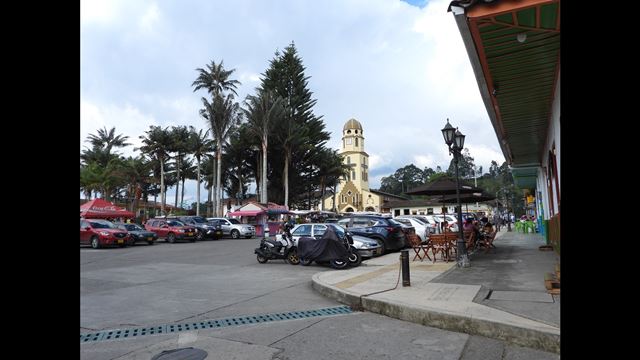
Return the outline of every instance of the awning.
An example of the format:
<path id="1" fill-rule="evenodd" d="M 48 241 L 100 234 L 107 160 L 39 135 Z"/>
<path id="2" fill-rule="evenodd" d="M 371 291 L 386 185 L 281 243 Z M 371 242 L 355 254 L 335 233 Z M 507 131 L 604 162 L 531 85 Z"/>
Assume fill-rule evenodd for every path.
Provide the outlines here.
<path id="1" fill-rule="evenodd" d="M 246 210 L 244 211 L 236 211 L 227 213 L 228 216 L 256 216 L 259 214 L 260 214 L 264 213 L 264 210 Z"/>

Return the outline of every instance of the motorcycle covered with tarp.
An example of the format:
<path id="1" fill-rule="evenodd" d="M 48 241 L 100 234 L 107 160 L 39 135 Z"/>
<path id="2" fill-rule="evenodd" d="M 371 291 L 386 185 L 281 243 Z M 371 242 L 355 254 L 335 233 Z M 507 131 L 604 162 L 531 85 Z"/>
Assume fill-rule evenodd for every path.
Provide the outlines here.
<path id="1" fill-rule="evenodd" d="M 343 269 L 350 265 L 357 266 L 361 264 L 361 257 L 353 245 L 353 241 L 341 227 L 331 224 L 320 238 L 308 237 L 302 237 L 298 239 L 298 246 L 297 250 L 301 265 L 308 265 L 314 261 L 321 264 L 329 262 L 330 266 L 336 269 Z"/>

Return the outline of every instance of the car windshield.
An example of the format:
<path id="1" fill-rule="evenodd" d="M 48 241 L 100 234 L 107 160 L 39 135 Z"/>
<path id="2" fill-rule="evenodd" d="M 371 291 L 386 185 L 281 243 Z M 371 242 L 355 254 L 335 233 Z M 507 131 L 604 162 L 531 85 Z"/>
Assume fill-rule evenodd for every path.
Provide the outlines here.
<path id="1" fill-rule="evenodd" d="M 393 219 L 387 219 L 388 222 L 393 225 L 399 225 L 401 224 L 397 221 Z"/>
<path id="2" fill-rule="evenodd" d="M 199 223 L 207 223 L 207 222 L 204 218 L 200 217 L 193 217 L 194 222 Z"/>
<path id="3" fill-rule="evenodd" d="M 99 221 L 90 221 L 91 227 L 99 229 L 100 228 L 106 228 L 104 229 L 111 228 L 117 228 L 113 223 L 105 221 L 103 222 L 104 221 L 97 222 Z"/>
<path id="4" fill-rule="evenodd" d="M 167 224 L 170 226 L 185 226 L 182 222 L 173 220 L 169 221 L 167 221 Z"/>
<path id="5" fill-rule="evenodd" d="M 124 224 L 125 229 L 128 231 L 135 231 L 144 230 L 139 225 L 135 224 Z"/>
<path id="6" fill-rule="evenodd" d="M 241 222 L 239 220 L 235 219 L 227 219 L 230 223 L 235 224 L 241 224 Z"/>

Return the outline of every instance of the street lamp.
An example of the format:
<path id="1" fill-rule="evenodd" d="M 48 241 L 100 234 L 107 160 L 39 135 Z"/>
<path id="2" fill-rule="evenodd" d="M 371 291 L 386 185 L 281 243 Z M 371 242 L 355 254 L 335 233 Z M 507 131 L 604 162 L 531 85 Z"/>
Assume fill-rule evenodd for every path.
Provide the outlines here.
<path id="1" fill-rule="evenodd" d="M 442 131 L 445 142 L 449 148 L 449 154 L 453 154 L 454 158 L 456 181 L 456 192 L 458 223 L 457 256 L 458 254 L 457 263 L 458 267 L 469 267 L 470 265 L 469 258 L 466 249 L 462 225 L 462 213 L 460 197 L 459 166 L 458 168 L 459 160 L 464 144 L 465 136 L 461 133 L 449 123 L 449 119 L 447 117 L 447 123 L 441 131 Z"/>

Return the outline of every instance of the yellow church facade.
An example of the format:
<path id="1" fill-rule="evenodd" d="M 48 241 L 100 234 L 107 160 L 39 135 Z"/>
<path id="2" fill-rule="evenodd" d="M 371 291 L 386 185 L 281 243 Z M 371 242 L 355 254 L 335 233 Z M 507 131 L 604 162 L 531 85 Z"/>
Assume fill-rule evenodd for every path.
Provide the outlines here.
<path id="1" fill-rule="evenodd" d="M 339 213 L 352 212 L 385 212 L 390 210 L 385 207 L 385 203 L 390 200 L 404 199 L 406 198 L 369 189 L 369 156 L 365 151 L 365 140 L 361 123 L 353 118 L 346 122 L 343 128 L 342 141 L 342 147 L 340 152 L 343 156 L 344 163 L 350 167 L 349 174 L 341 179 L 338 189 L 338 193 L 335 197 L 336 202 L 335 207 Z M 334 209 L 334 197 L 332 193 L 324 199 L 324 209 L 329 210 Z"/>

